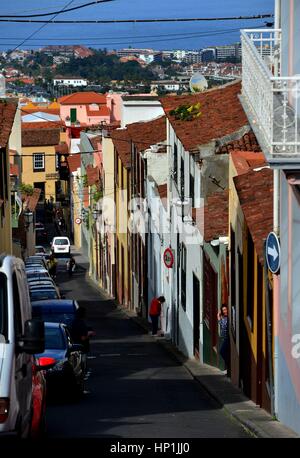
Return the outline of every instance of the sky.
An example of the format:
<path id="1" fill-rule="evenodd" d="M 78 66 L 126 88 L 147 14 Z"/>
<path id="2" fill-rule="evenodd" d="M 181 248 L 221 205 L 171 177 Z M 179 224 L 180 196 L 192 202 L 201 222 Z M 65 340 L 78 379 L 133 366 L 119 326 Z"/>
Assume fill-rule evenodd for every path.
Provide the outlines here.
<path id="1" fill-rule="evenodd" d="M 273 19 L 257 19 L 245 21 L 229 21 L 181 23 L 121 24 L 61 24 L 49 24 L 20 47 L 21 49 L 30 48 L 35 49 L 50 44 L 81 44 L 96 48 L 118 49 L 129 46 L 143 48 L 166 49 L 198 49 L 209 46 L 233 43 L 239 41 L 239 28 L 254 28 L 264 26 L 264 21 Z M 273 13 L 275 0 L 125 0 L 115 0 L 111 2 L 90 6 L 80 10 L 59 15 L 56 19 L 76 20 L 105 19 L 127 19 L 203 17 L 237 16 Z M 0 15 L 11 14 L 34 14 L 50 12 L 62 9 L 70 0 L 15 0 L 11 4 L 0 0 Z M 17 46 L 32 33 L 40 28 L 42 24 L 28 24 L 0 23 L 0 50 L 11 49 Z M 85 3 L 91 0 L 74 0 L 69 7 L 75 6 Z"/>

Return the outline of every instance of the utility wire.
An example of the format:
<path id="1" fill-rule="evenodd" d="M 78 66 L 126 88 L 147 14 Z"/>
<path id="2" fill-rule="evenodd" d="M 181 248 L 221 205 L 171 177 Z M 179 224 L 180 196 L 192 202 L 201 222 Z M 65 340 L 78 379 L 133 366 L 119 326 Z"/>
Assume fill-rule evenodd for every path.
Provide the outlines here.
<path id="1" fill-rule="evenodd" d="M 0 18 L 25 18 L 42 17 L 54 15 L 57 15 L 54 17 L 56 17 L 61 14 L 72 11 L 88 7 L 88 6 L 115 1 L 116 0 L 96 0 L 88 3 L 83 4 L 69 8 L 66 7 L 62 10 L 45 13 L 40 14 L 24 15 L 18 15 L 14 14 L 8 15 L 0 15 Z"/>
<path id="2" fill-rule="evenodd" d="M 172 41 L 185 40 L 213 36 L 228 34 L 235 32 L 240 32 L 240 27 L 235 29 L 231 29 L 226 31 L 217 31 L 209 33 L 210 32 L 204 33 L 194 33 L 193 35 L 187 34 L 181 34 L 175 37 L 168 38 L 168 35 L 163 35 L 167 38 L 140 40 L 131 39 L 128 37 L 127 44 L 129 40 L 131 43 L 136 44 L 149 43 L 149 40 L 151 43 L 158 42 Z M 100 43 L 85 43 L 84 42 L 85 46 L 99 46 L 99 44 L 103 46 L 107 46 L 108 45 L 112 46 L 117 45 L 124 45 L 124 41 L 120 42 L 116 42 L 110 41 L 112 42 Z M 40 43 L 38 44 L 28 44 L 29 47 L 52 46 L 64 46 L 60 43 L 50 45 L 47 43 Z M 9 46 L 13 46 L 15 43 L 1 43 L 1 45 Z M 256 28 L 263 28 L 266 26 L 259 25 L 261 26 L 256 26 Z M 107 38 L 103 40 L 111 40 Z"/>
<path id="3" fill-rule="evenodd" d="M 274 14 L 259 14 L 261 15 L 245 16 L 223 17 L 199 18 L 173 18 L 141 19 L 114 19 L 106 20 L 102 19 L 98 20 L 56 20 L 50 19 L 49 21 L 30 19 L 0 19 L 0 22 L 29 23 L 35 23 L 58 24 L 104 24 L 127 23 L 156 23 L 179 22 L 190 22 L 219 21 L 236 20 L 240 21 L 249 20 L 268 18 L 274 17 Z"/>
<path id="4" fill-rule="evenodd" d="M 13 52 L 19 48 L 21 46 L 27 41 L 43 29 L 49 24 L 49 20 L 48 22 L 44 22 L 42 26 L 32 33 L 20 43 L 10 52 Z M 62 12 L 70 5 L 76 0 L 70 0 L 61 11 Z M 61 13 L 59 12 L 53 16 L 52 19 L 54 19 Z"/>

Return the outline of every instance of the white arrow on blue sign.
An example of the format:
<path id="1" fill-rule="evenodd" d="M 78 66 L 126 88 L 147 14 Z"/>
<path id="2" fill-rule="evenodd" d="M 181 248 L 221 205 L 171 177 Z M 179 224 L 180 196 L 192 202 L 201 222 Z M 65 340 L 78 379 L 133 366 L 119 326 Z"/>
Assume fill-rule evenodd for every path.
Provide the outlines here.
<path id="1" fill-rule="evenodd" d="M 268 235 L 266 242 L 266 257 L 267 263 L 269 270 L 273 273 L 277 273 L 280 267 L 281 258 L 280 253 L 280 245 L 279 240 L 277 236 L 274 232 L 270 232 Z"/>

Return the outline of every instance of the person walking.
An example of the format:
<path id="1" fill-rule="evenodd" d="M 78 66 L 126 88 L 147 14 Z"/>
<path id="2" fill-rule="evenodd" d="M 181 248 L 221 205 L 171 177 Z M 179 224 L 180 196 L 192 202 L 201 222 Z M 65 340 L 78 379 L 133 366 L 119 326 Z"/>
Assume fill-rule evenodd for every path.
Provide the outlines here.
<path id="1" fill-rule="evenodd" d="M 48 264 L 49 272 L 50 276 L 54 279 L 56 278 L 57 262 L 57 261 L 53 253 L 49 256 Z"/>
<path id="2" fill-rule="evenodd" d="M 70 329 L 71 336 L 75 344 L 81 344 L 83 347 L 83 362 L 84 372 L 86 372 L 87 360 L 87 355 L 90 351 L 90 337 L 95 335 L 95 333 L 92 329 L 88 327 L 85 321 L 86 315 L 86 308 L 81 306 L 75 311 L 75 316 L 71 324 Z"/>
<path id="3" fill-rule="evenodd" d="M 153 298 L 150 305 L 149 314 L 152 324 L 152 334 L 153 336 L 157 336 L 158 327 L 158 323 L 161 312 L 161 306 L 165 301 L 165 296 L 161 296 L 157 298 Z"/>
<path id="4" fill-rule="evenodd" d="M 74 269 L 75 271 L 76 264 L 75 260 L 73 256 L 70 256 L 70 258 L 67 263 L 67 267 L 68 273 L 70 277 L 72 276 Z"/>
<path id="5" fill-rule="evenodd" d="M 220 354 L 222 357 L 225 363 L 225 369 L 228 373 L 229 361 L 229 354 L 230 356 L 229 347 L 230 343 L 229 339 L 228 324 L 228 309 L 226 305 L 222 305 L 221 310 L 219 311 L 217 316 L 220 328 L 220 336 L 223 340 L 223 341 L 220 348 Z"/>

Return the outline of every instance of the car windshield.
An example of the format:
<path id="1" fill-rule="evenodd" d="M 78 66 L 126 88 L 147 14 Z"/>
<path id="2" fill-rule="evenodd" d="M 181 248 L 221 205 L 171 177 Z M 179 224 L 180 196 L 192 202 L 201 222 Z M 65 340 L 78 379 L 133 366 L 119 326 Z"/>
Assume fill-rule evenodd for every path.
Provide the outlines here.
<path id="1" fill-rule="evenodd" d="M 7 339 L 7 288 L 6 284 L 7 280 L 6 276 L 2 273 L 0 273 L 0 342 L 2 341 L 1 336 L 3 336 Z"/>
<path id="2" fill-rule="evenodd" d="M 30 297 L 32 301 L 46 300 L 51 299 L 58 299 L 58 295 L 57 295 L 56 291 L 51 289 L 52 290 L 41 290 L 33 291 L 35 290 L 30 290 Z"/>
<path id="3" fill-rule="evenodd" d="M 60 328 L 53 327 L 49 327 L 45 326 L 45 349 L 60 349 L 60 350 L 65 348 L 65 343 L 64 341 L 62 332 Z"/>
<path id="4" fill-rule="evenodd" d="M 54 242 L 55 245 L 69 245 L 69 243 L 68 239 L 56 239 Z"/>

